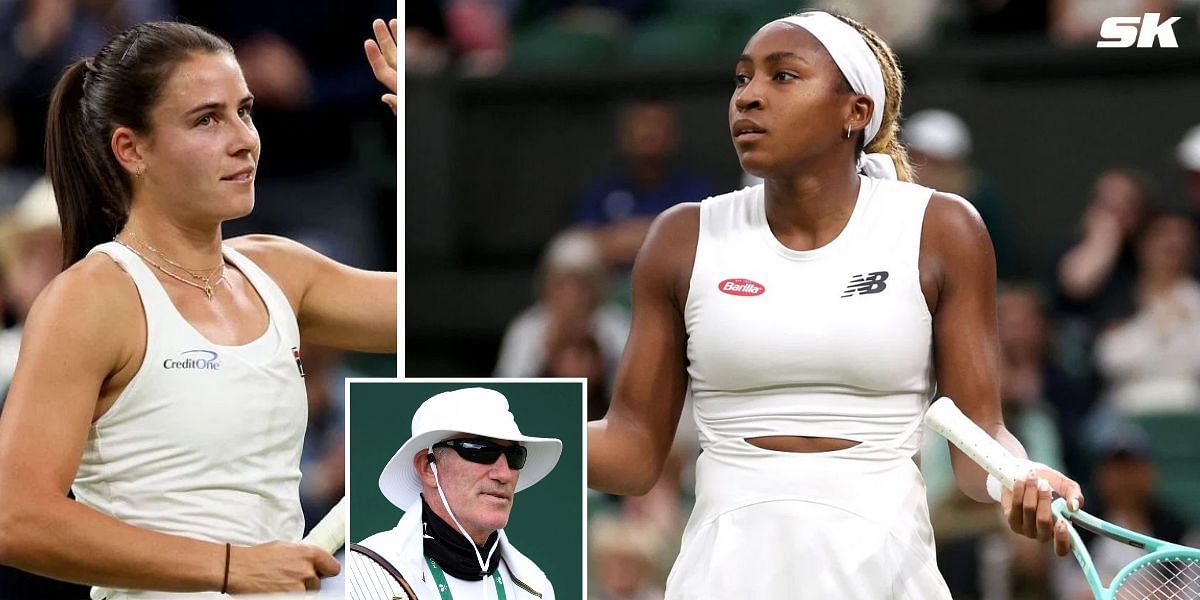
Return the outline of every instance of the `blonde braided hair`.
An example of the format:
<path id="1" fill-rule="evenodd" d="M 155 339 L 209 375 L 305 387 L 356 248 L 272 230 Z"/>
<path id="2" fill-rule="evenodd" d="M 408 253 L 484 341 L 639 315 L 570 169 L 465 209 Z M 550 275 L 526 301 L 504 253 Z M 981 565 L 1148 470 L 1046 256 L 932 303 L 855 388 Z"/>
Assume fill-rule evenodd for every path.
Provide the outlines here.
<path id="1" fill-rule="evenodd" d="M 863 150 L 868 153 L 883 153 L 889 155 L 894 161 L 899 181 L 911 182 L 914 177 L 907 150 L 899 139 L 900 126 L 899 122 L 904 86 L 902 72 L 895 55 L 888 45 L 874 32 L 859 22 L 842 15 L 832 14 L 837 18 L 850 25 L 857 30 L 875 55 L 881 67 L 885 89 L 885 97 L 880 129 L 873 141 Z"/>

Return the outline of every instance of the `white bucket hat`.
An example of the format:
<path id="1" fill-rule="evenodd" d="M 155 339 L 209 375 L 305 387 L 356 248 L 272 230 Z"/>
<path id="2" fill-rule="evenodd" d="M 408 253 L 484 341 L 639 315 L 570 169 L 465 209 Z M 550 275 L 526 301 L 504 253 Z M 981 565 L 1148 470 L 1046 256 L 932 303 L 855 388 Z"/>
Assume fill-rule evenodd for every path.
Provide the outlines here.
<path id="1" fill-rule="evenodd" d="M 902 136 L 911 149 L 921 152 L 942 160 L 966 159 L 971 150 L 971 136 L 969 128 L 963 120 L 953 113 L 940 109 L 927 109 L 914 114 L 905 122 Z"/>
<path id="2" fill-rule="evenodd" d="M 1189 129 L 1180 142 L 1177 147 L 1177 158 L 1182 166 L 1187 170 L 1192 171 L 1200 171 L 1200 125 L 1196 125 Z"/>
<path id="3" fill-rule="evenodd" d="M 399 509 L 406 510 L 415 502 L 423 488 L 413 464 L 414 456 L 426 450 L 436 443 L 461 433 L 517 442 L 529 449 L 527 460 L 520 473 L 515 491 L 520 491 L 533 485 L 546 476 L 558 462 L 563 445 L 559 439 L 527 436 L 521 433 L 510 410 L 507 398 L 498 391 L 476 387 L 440 393 L 426 400 L 413 415 L 411 436 L 391 458 L 380 474 L 379 487 L 384 496 Z"/>

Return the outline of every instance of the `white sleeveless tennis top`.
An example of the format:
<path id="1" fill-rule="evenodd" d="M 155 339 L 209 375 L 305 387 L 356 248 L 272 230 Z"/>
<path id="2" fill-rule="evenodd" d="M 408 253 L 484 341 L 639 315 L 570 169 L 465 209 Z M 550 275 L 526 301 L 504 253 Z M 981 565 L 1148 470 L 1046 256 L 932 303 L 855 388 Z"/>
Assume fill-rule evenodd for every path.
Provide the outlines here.
<path id="1" fill-rule="evenodd" d="M 923 218 L 932 190 L 912 184 L 860 176 L 861 187 L 853 212 L 843 231 L 829 244 L 807 252 L 788 249 L 775 238 L 767 224 L 762 184 L 708 199 L 701 203 L 700 229 L 693 272 L 684 313 L 694 410 L 702 447 L 733 438 L 788 435 L 841 438 L 890 446 L 911 455 L 918 449 L 920 417 L 933 392 L 931 316 L 921 290 L 918 263 Z"/>
<path id="2" fill-rule="evenodd" d="M 110 241 L 91 250 L 108 255 L 132 277 L 139 292 L 147 326 L 146 350 L 142 365 L 110 409 L 92 425 L 72 489 L 78 501 L 125 522 L 152 530 L 220 543 L 250 545 L 276 540 L 300 540 L 304 524 L 299 498 L 299 464 L 307 418 L 306 392 L 298 358 L 299 332 L 294 312 L 280 288 L 252 261 L 225 245 L 225 259 L 243 273 L 265 303 L 269 314 L 268 331 L 258 340 L 237 348 L 212 344 L 182 317 L 149 267 L 126 247 Z M 139 593 L 92 588 L 92 597 L 137 597 Z"/>

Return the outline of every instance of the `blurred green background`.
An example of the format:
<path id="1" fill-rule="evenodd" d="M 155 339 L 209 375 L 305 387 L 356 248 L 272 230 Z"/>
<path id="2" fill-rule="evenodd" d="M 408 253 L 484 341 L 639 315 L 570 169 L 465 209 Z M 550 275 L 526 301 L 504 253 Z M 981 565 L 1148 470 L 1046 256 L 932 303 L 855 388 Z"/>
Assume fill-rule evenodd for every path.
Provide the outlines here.
<path id="1" fill-rule="evenodd" d="M 518 494 L 505 532 L 515 547 L 541 567 L 554 586 L 556 598 L 583 598 L 583 452 L 584 402 L 582 381 L 554 380 L 518 383 L 481 379 L 473 380 L 351 381 L 346 404 L 350 426 L 348 486 L 351 506 L 350 541 L 357 542 L 377 532 L 393 528 L 404 513 L 384 499 L 377 486 L 378 476 L 384 465 L 411 434 L 411 417 L 423 400 L 441 392 L 475 386 L 486 387 L 505 394 L 523 434 L 559 438 L 563 443 L 563 453 L 557 466 L 545 479 Z"/>

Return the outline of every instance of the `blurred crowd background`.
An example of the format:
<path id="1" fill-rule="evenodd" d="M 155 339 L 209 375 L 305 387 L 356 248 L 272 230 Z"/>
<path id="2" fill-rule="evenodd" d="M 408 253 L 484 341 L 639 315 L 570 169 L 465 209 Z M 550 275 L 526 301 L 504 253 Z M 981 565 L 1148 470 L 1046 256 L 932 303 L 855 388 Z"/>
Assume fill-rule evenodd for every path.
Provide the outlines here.
<path id="1" fill-rule="evenodd" d="M 397 5 L 389 0 L 255 0 L 0 0 L 0 408 L 17 360 L 22 322 L 37 294 L 61 269 L 60 229 L 52 189 L 44 177 L 44 135 L 49 93 L 66 65 L 95 53 L 109 36 L 141 21 L 180 20 L 209 28 L 233 43 L 255 101 L 255 120 L 264 146 L 256 184 L 256 208 L 250 217 L 226 224 L 226 237 L 250 233 L 271 233 L 294 238 L 344 263 L 369 269 L 396 270 L 397 120 L 379 99 L 383 91 L 365 59 L 362 42 L 370 37 L 372 19 L 395 17 Z M 310 345 L 302 347 L 309 404 L 309 422 L 302 459 L 302 502 L 309 527 L 344 494 L 344 378 L 350 376 L 395 376 L 395 357 L 358 355 Z M 12 569 L 0 568 L 0 598 L 86 598 L 87 588 L 45 581 Z"/>
<path id="2" fill-rule="evenodd" d="M 996 247 L 1000 288 L 997 305 L 1003 360 L 1000 382 L 1005 421 L 1033 457 L 1083 482 L 1090 512 L 1170 541 L 1200 541 L 1200 254 L 1200 122 L 1193 105 L 1200 92 L 1200 2 L 1177 0 L 888 0 L 848 2 L 761 0 L 446 0 L 406 3 L 406 140 L 407 374 L 426 376 L 587 376 L 591 419 L 603 417 L 629 324 L 629 268 L 650 220 L 666 207 L 753 184 L 740 170 L 728 136 L 726 113 L 736 56 L 760 24 L 804 7 L 833 8 L 876 29 L 898 51 L 908 84 L 902 130 L 923 184 L 964 196 L 980 210 Z M 956 599 L 1090 599 L 1072 558 L 1054 559 L 1049 548 L 1009 533 L 994 505 L 975 504 L 955 489 L 944 441 L 930 433 L 922 457 L 942 569 Z M 596 600 L 658 599 L 692 502 L 692 465 L 698 449 L 688 407 L 662 481 L 643 497 L 589 496 L 589 595 Z M 1180 48 L 1096 49 L 1102 19 L 1150 12 L 1181 17 L 1172 26 Z M 1105 581 L 1137 551 L 1088 539 Z"/>

